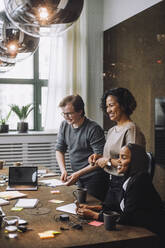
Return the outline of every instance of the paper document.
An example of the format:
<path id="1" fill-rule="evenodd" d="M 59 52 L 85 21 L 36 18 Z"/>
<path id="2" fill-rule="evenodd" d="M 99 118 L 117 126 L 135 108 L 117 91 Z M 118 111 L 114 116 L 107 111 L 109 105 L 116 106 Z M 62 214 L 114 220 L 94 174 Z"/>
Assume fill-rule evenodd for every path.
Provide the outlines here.
<path id="1" fill-rule="evenodd" d="M 34 208 L 37 204 L 39 200 L 38 199 L 34 199 L 22 198 L 24 199 L 20 199 L 16 202 L 15 207 L 20 208 Z"/>
<path id="2" fill-rule="evenodd" d="M 22 193 L 18 191 L 9 191 L 11 192 L 7 191 L 2 191 L 4 192 L 0 192 L 0 198 L 7 199 L 5 200 L 10 200 L 18 198 L 25 197 L 28 195 L 23 193 Z"/>
<path id="3" fill-rule="evenodd" d="M 55 173 L 46 173 L 41 176 L 46 177 L 53 177 L 58 175 Z"/>
<path id="4" fill-rule="evenodd" d="M 38 169 L 38 174 L 43 174 L 47 173 L 47 170 L 45 169 Z"/>
<path id="5" fill-rule="evenodd" d="M 74 203 L 70 203 L 72 204 L 69 204 L 62 206 L 56 208 L 56 210 L 67 212 L 72 214 L 76 214 L 76 204 Z"/>
<path id="6" fill-rule="evenodd" d="M 6 205 L 10 204 L 8 203 L 10 202 L 2 198 L 0 198 L 0 206 Z"/>
<path id="7" fill-rule="evenodd" d="M 43 183 L 49 186 L 53 186 L 52 187 L 65 185 L 66 184 L 61 181 L 62 180 L 55 179 L 48 179 L 44 180 L 41 180 L 38 182 Z"/>
<path id="8" fill-rule="evenodd" d="M 4 218 L 5 214 L 1 207 L 0 208 L 0 212 L 2 212 L 2 215 Z"/>

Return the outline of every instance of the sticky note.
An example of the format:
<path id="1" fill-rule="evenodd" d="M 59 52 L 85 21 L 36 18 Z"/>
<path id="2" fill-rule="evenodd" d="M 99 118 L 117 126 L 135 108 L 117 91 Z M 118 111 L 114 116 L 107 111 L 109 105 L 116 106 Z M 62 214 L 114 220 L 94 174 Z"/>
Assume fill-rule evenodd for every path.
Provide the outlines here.
<path id="1" fill-rule="evenodd" d="M 21 208 L 17 207 L 19 208 L 15 207 L 13 207 L 12 206 L 11 211 L 20 211 L 24 209 L 20 207 Z"/>
<path id="2" fill-rule="evenodd" d="M 53 194 L 60 194 L 60 191 L 58 190 L 49 191 Z"/>
<path id="3" fill-rule="evenodd" d="M 54 234 L 42 233 L 38 233 L 38 234 L 41 239 L 54 238 Z"/>
<path id="4" fill-rule="evenodd" d="M 63 200 L 59 200 L 53 199 L 48 201 L 52 203 L 57 203 L 57 204 L 65 202 Z"/>
<path id="5" fill-rule="evenodd" d="M 60 232 L 53 230 L 49 230 L 41 233 L 38 233 L 38 234 L 41 239 L 54 238 L 55 236 L 55 234 L 60 234 Z"/>
<path id="6" fill-rule="evenodd" d="M 101 222 L 97 221 L 93 221 L 87 224 L 90 224 L 88 225 L 99 226 L 103 224 L 103 222 Z"/>

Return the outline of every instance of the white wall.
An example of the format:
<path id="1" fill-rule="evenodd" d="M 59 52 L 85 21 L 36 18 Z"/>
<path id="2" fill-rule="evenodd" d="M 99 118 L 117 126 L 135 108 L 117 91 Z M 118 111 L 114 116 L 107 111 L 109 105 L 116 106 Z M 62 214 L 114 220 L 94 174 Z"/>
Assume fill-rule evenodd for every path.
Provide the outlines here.
<path id="1" fill-rule="evenodd" d="M 161 0 L 104 0 L 104 5 L 103 24 L 103 29 L 104 31 L 112 27 L 138 13 L 154 5 L 159 2 L 161 2 Z"/>
<path id="2" fill-rule="evenodd" d="M 103 123 L 103 115 L 101 110 L 99 106 L 100 106 L 100 100 L 102 96 L 103 92 L 103 80 L 102 76 L 103 66 L 103 27 L 102 23 L 103 17 L 103 4 L 102 0 L 88 0 L 87 5 L 88 3 L 87 11 L 88 9 L 88 34 L 87 38 L 88 46 L 88 92 L 87 100 L 88 104 L 88 116 L 99 123 L 101 126 Z"/>

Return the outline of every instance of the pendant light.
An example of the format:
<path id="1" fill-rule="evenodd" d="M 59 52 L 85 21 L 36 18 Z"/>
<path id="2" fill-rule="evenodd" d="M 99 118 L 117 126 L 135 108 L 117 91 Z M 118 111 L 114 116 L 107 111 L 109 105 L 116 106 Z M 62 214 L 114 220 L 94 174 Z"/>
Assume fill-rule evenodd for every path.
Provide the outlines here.
<path id="1" fill-rule="evenodd" d="M 0 11 L 0 60 L 1 60 L 8 63 L 15 63 L 24 60 L 35 52 L 39 44 L 39 38 L 33 37 L 26 34 L 19 29 L 7 18 L 6 14 L 3 10 L 1 13 Z"/>
<path id="2" fill-rule="evenodd" d="M 8 17 L 14 24 L 16 26 L 21 30 L 27 34 L 31 35 L 35 37 L 48 36 L 55 36 L 61 34 L 69 28 L 79 17 L 83 8 L 84 0 L 4 0 L 6 11 Z"/>

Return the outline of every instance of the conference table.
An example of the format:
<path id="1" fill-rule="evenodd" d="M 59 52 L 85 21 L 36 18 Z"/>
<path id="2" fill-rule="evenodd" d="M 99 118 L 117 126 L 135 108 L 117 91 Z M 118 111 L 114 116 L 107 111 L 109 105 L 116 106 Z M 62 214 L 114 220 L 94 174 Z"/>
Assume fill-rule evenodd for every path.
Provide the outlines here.
<path id="1" fill-rule="evenodd" d="M 143 228 L 139 227 L 126 226 L 118 224 L 116 230 L 110 231 L 105 230 L 104 225 L 96 226 L 90 225 L 91 220 L 86 221 L 77 217 L 79 216 L 55 210 L 57 207 L 74 202 L 73 192 L 76 188 L 76 186 L 58 186 L 54 188 L 43 185 L 40 185 L 40 177 L 39 179 L 39 187 L 37 191 L 23 191 L 27 194 L 27 198 L 36 198 L 40 200 L 35 209 L 24 209 L 15 212 L 11 210 L 17 201 L 16 199 L 10 200 L 10 204 L 2 207 L 3 210 L 6 216 L 18 216 L 28 222 L 27 227 L 32 230 L 29 230 L 23 233 L 18 232 L 18 237 L 14 239 L 8 239 L 3 226 L 0 231 L 0 247 L 5 248 L 53 248 L 78 247 L 113 248 L 137 248 L 142 247 L 158 248 L 157 241 L 157 236 L 151 232 Z M 38 234 L 49 230 L 53 230 L 61 233 L 55 235 L 54 238 L 41 239 Z M 99 201 L 88 194 L 87 199 L 87 204 L 95 204 Z M 60 221 L 60 214 L 69 214 L 69 221 Z M 53 199 L 65 201 L 60 203 L 56 203 L 48 202 Z M 60 193 L 56 194 L 52 194 L 51 191 L 54 191 L 59 189 Z M 0 174 L 6 173 L 7 169 L 0 170 Z M 1 192 L 6 189 L 6 185 L 0 188 Z M 82 227 L 82 229 L 74 229 L 77 225 Z"/>

